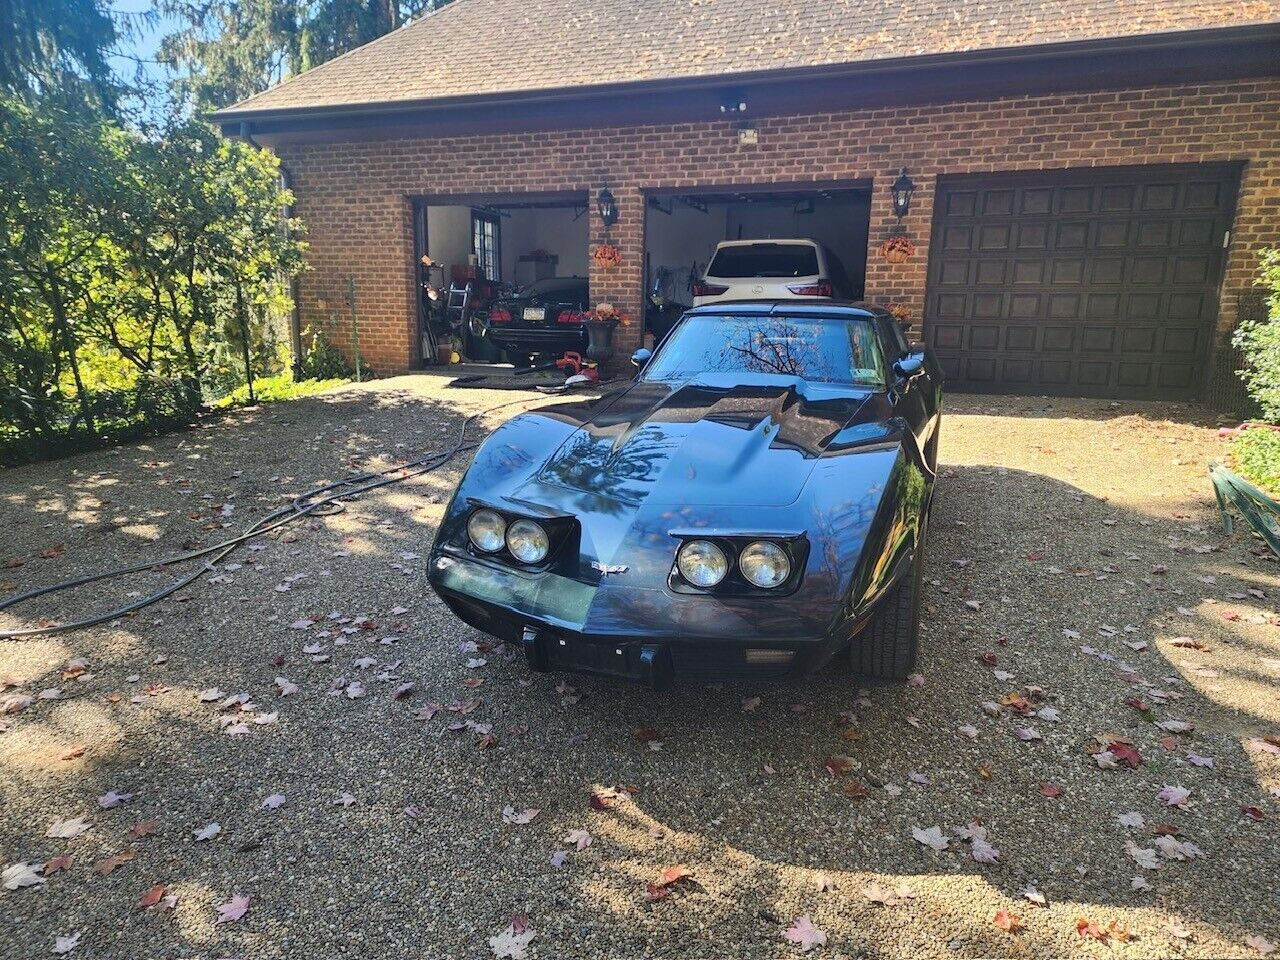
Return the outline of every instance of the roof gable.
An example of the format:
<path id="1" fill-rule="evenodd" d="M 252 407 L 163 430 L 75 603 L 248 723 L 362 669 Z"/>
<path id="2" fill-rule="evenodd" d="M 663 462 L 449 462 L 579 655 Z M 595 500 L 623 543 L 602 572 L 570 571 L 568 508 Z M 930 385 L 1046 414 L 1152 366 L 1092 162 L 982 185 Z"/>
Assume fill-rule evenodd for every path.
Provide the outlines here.
<path id="1" fill-rule="evenodd" d="M 966 0 L 575 0 L 456 0 L 414 22 L 231 107 L 225 113 L 240 114 L 494 97 L 624 83 L 722 77 L 771 70 L 872 63 L 876 61 L 1270 23 L 1280 20 L 1280 0 Z"/>

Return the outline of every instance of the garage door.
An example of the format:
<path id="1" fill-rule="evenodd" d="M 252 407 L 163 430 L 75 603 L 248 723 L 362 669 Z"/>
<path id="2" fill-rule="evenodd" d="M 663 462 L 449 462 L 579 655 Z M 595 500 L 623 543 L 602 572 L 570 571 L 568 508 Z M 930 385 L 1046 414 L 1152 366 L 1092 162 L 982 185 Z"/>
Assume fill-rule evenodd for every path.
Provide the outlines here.
<path id="1" fill-rule="evenodd" d="M 1020 392 L 1105 397 L 1182 399 L 1194 396 L 1203 380 L 1215 322 L 1224 242 L 1234 211 L 1236 170 L 1227 166 L 1181 166 L 944 178 L 939 181 L 931 246 L 925 328 L 953 389 L 977 392 Z"/>

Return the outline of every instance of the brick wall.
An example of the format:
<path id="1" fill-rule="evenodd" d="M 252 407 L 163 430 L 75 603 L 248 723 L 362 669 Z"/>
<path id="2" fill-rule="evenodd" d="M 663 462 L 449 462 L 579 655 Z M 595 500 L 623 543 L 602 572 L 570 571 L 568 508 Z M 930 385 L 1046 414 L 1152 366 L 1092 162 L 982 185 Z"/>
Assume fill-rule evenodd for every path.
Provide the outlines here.
<path id="1" fill-rule="evenodd" d="M 619 219 L 610 236 L 622 251 L 622 267 L 606 270 L 591 265 L 593 299 L 610 300 L 638 318 L 643 292 L 644 187 L 718 186 L 745 183 L 874 179 L 866 284 L 869 300 L 905 302 L 917 316 L 923 309 L 934 181 L 937 175 L 1130 164 L 1245 161 L 1244 172 L 1223 288 L 1219 329 L 1229 330 L 1235 323 L 1235 296 L 1253 283 L 1258 249 L 1280 236 L 1280 79 L 1171 86 L 758 119 L 759 145 L 739 146 L 734 124 L 722 121 L 609 129 L 280 146 L 279 153 L 293 176 L 299 214 L 309 226 L 311 272 L 300 282 L 303 323 L 335 323 L 338 342 L 349 342 L 349 309 L 343 296 L 346 276 L 354 276 L 362 353 L 377 373 L 401 372 L 419 364 L 413 294 L 411 195 L 489 192 L 588 190 L 592 198 L 606 179 L 618 201 Z M 917 186 L 912 208 L 902 227 L 919 248 L 911 261 L 896 265 L 885 262 L 874 249 L 896 228 L 887 187 L 905 165 Z M 619 345 L 625 349 L 639 341 L 639 329 L 620 330 Z M 603 229 L 592 210 L 591 243 L 603 240 Z"/>

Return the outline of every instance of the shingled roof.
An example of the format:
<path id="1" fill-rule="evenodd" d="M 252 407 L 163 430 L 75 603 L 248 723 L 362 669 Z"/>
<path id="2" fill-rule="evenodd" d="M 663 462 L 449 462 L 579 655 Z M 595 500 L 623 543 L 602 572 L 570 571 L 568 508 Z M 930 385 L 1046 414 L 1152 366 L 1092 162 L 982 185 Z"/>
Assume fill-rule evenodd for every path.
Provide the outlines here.
<path id="1" fill-rule="evenodd" d="M 400 29 L 229 108 L 222 116 L 506 96 L 610 84 L 720 77 L 770 70 L 869 63 L 906 58 L 1280 22 L 1280 0 L 456 0 Z"/>

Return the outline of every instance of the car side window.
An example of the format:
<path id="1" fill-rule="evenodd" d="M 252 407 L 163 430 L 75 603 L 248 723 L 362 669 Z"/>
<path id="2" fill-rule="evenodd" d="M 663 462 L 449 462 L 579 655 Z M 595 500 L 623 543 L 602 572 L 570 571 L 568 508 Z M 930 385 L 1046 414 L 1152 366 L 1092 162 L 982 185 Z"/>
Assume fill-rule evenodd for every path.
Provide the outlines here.
<path id="1" fill-rule="evenodd" d="M 885 324 L 889 330 L 892 344 L 899 357 L 904 356 L 911 352 L 909 344 L 905 337 L 901 324 L 894 318 L 887 318 Z"/>

